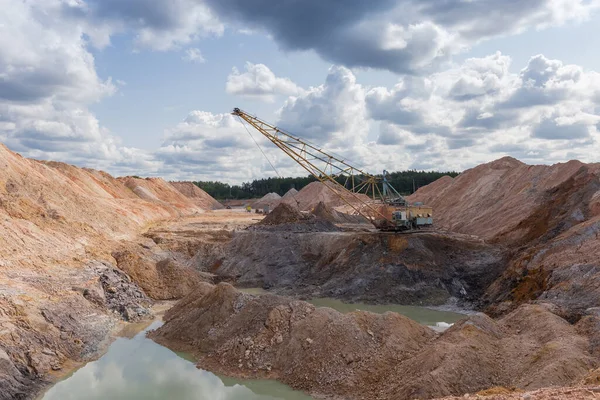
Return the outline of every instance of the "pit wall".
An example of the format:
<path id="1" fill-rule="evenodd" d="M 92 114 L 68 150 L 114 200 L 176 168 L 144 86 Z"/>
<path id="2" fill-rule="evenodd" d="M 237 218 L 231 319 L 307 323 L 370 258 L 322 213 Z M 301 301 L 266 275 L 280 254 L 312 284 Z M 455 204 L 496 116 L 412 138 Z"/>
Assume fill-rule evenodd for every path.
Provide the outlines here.
<path id="1" fill-rule="evenodd" d="M 505 252 L 501 248 L 470 240 L 459 240 L 436 234 L 403 235 L 382 233 L 342 233 L 338 232 L 308 233 L 241 231 L 235 233 L 231 241 L 223 246 L 222 250 L 205 256 L 197 254 L 195 258 L 196 267 L 204 271 L 216 274 L 218 280 L 228 280 L 240 286 L 270 288 L 281 294 L 292 294 L 309 297 L 333 297 L 349 301 L 363 301 L 373 303 L 393 303 L 411 305 L 442 305 L 457 299 L 462 306 L 473 306 L 487 288 L 502 272 L 506 264 Z"/>

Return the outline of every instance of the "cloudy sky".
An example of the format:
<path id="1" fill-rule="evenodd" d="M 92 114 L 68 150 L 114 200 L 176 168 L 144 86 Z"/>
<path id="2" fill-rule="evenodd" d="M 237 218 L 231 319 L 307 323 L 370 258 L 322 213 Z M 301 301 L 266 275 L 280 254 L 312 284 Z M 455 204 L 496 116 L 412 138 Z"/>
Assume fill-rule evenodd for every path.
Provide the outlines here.
<path id="1" fill-rule="evenodd" d="M 600 159 L 600 0 L 181 0 L 0 0 L 0 142 L 28 157 L 59 160 L 123 175 L 163 176 L 170 179 L 221 180 L 236 183 L 275 174 L 239 121 L 228 113 L 238 106 L 295 134 L 342 155 L 370 171 L 411 169 L 460 170 L 507 155 L 529 163 L 554 163 L 576 158 L 589 163 Z M 303 174 L 284 154 L 254 134 L 281 175 Z"/>

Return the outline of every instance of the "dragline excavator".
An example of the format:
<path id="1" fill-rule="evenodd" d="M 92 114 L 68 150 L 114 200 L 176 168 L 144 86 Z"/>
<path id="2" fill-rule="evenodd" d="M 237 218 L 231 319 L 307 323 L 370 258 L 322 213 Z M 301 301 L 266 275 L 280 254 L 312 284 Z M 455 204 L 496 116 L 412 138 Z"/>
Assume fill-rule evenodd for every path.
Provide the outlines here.
<path id="1" fill-rule="evenodd" d="M 356 213 L 361 215 L 371 222 L 377 229 L 384 231 L 412 231 L 433 226 L 433 209 L 420 203 L 411 204 L 389 183 L 387 170 L 380 177 L 369 174 L 351 165 L 341 157 L 324 151 L 317 146 L 290 134 L 236 107 L 232 114 L 255 129 L 268 139 L 335 194 Z"/>

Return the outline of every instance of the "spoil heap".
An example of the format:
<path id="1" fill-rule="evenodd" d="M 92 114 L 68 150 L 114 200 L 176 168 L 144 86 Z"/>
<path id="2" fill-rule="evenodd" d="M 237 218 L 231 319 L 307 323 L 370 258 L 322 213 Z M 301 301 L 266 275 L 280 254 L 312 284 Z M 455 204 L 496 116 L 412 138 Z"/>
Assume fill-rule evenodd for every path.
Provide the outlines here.
<path id="1" fill-rule="evenodd" d="M 299 193 L 295 188 L 291 188 L 288 192 L 286 192 L 282 198 L 283 199 L 293 198 L 295 195 Z"/>
<path id="2" fill-rule="evenodd" d="M 412 202 L 420 201 L 434 208 L 436 226 L 456 232 L 476 235 L 489 240 L 513 243 L 524 243 L 540 237 L 556 224 L 551 221 L 553 214 L 560 217 L 567 217 L 572 214 L 581 221 L 600 213 L 600 198 L 598 180 L 600 164 L 584 164 L 578 161 L 571 161 L 550 166 L 542 165 L 527 165 L 513 158 L 506 157 L 463 172 L 454 179 L 446 176 L 420 189 L 407 199 Z M 581 200 L 579 204 L 568 202 L 571 196 L 577 196 Z M 537 215 L 545 220 L 538 223 L 533 219 Z M 540 215 L 541 208 L 548 209 Z"/>
<path id="3" fill-rule="evenodd" d="M 309 220 L 309 216 L 301 213 L 300 211 L 293 207 L 287 204 L 283 203 L 276 207 L 276 208 L 256 225 L 278 225 L 285 224 L 298 223 Z"/>
<path id="4" fill-rule="evenodd" d="M 192 215 L 204 211 L 162 179 L 116 179 L 104 172 L 78 168 L 67 164 L 26 159 L 0 144 L 0 327 L 0 398 L 29 398 L 49 370 L 62 368 L 62 364 L 68 360 L 84 361 L 96 355 L 119 317 L 131 322 L 147 315 L 150 301 L 130 277 L 113 266 L 112 251 L 124 242 L 137 239 L 137 234 L 151 223 L 175 217 Z M 158 278 L 180 274 L 175 265 L 160 265 Z M 179 297 L 187 294 L 189 289 L 179 290 Z"/>
<path id="5" fill-rule="evenodd" d="M 136 249 L 120 249 L 112 254 L 117 263 L 118 268 L 128 274 L 144 291 L 150 297 L 157 300 L 166 300 L 179 299 L 185 296 L 197 287 L 203 280 L 200 274 L 193 269 L 185 267 L 179 260 L 172 258 L 166 258 L 146 249 L 134 248 Z"/>
<path id="6" fill-rule="evenodd" d="M 493 243 L 508 246 L 513 249 L 512 258 L 505 272 L 489 289 L 483 299 L 490 313 L 501 314 L 524 302 L 536 299 L 551 301 L 560 307 L 564 316 L 576 321 L 590 307 L 600 305 L 600 262 L 597 256 L 600 251 L 600 164 L 584 164 L 578 161 L 572 161 L 562 164 L 529 166 L 509 157 L 467 170 L 454 179 L 446 177 L 418 190 L 409 200 L 422 201 L 434 207 L 434 219 L 436 227 L 479 236 Z"/>
<path id="7" fill-rule="evenodd" d="M 261 210 L 265 207 L 269 207 L 271 209 L 275 208 L 281 201 L 282 197 L 276 193 L 272 192 L 267 194 L 257 201 L 252 204 L 252 208 Z"/>
<path id="8" fill-rule="evenodd" d="M 312 182 L 302 189 L 294 196 L 284 200 L 287 203 L 299 207 L 300 210 L 305 211 L 311 211 L 321 202 L 330 208 L 347 205 L 347 202 L 354 204 L 358 203 L 355 197 L 357 197 L 364 201 L 369 201 L 369 197 L 363 194 L 357 194 L 353 195 L 348 193 L 342 193 L 342 198 L 327 186 L 334 185 L 330 183 Z"/>
<path id="9" fill-rule="evenodd" d="M 251 227 L 254 230 L 284 231 L 307 232 L 331 232 L 340 230 L 332 222 L 320 218 L 314 215 L 302 213 L 297 209 L 290 205 L 285 203 L 281 203 L 270 213 L 263 219 L 255 225 Z"/>
<path id="10" fill-rule="evenodd" d="M 211 291 L 191 294 L 166 315 L 166 323 L 150 335 L 154 340 L 175 350 L 195 354 L 200 365 L 221 373 L 237 376 L 278 379 L 296 388 L 321 396 L 336 396 L 349 399 L 372 398 L 384 399 L 417 398 L 423 399 L 474 392 L 498 386 L 513 387 L 529 390 L 551 385 L 570 385 L 578 382 L 599 362 L 589 352 L 589 339 L 578 334 L 574 327 L 542 306 L 523 306 L 497 322 L 482 314 L 466 318 L 438 336 L 431 330 L 396 313 L 375 314 L 362 312 L 343 314 L 328 308 L 315 308 L 312 304 L 272 295 L 253 296 L 239 292 L 228 284 L 219 284 Z"/>
<path id="11" fill-rule="evenodd" d="M 189 198 L 173 186 L 161 178 L 147 178 L 125 177 L 123 178 L 118 178 L 122 183 L 142 199 L 164 205 L 168 207 L 172 207 L 177 210 L 182 209 L 195 209 L 196 212 L 200 212 L 205 209 L 198 206 L 193 199 Z"/>
<path id="12" fill-rule="evenodd" d="M 203 209 L 208 210 L 214 210 L 223 209 L 224 206 L 207 193 L 192 182 L 170 182 L 169 183 L 188 198 L 192 200 L 192 202 Z"/>
<path id="13" fill-rule="evenodd" d="M 327 206 L 324 202 L 319 202 L 315 208 L 310 212 L 319 218 L 333 223 L 340 224 L 352 224 L 369 223 L 369 221 L 363 217 L 359 215 L 352 215 L 340 212 Z"/>

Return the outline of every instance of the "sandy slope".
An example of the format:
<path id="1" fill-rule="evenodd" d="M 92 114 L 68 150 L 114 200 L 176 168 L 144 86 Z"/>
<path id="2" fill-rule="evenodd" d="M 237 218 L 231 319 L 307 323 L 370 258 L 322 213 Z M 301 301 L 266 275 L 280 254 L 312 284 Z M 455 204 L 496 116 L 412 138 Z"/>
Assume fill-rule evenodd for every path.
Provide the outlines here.
<path id="1" fill-rule="evenodd" d="M 150 300 L 132 279 L 115 268 L 114 250 L 145 248 L 140 264 L 154 271 L 143 283 L 153 290 L 147 292 L 157 298 L 177 298 L 189 293 L 192 285 L 202 279 L 186 269 L 181 260 L 156 246 L 150 239 L 138 238 L 141 232 L 156 222 L 204 213 L 204 208 L 161 179 L 114 178 L 104 172 L 78 168 L 67 164 L 26 159 L 0 145 L 0 399 L 29 398 L 51 369 L 60 369 L 67 360 L 85 360 L 99 350 L 119 318 L 135 320 L 148 315 Z M 187 276 L 185 285 L 168 284 L 178 276 Z"/>
<path id="2" fill-rule="evenodd" d="M 600 164 L 586 164 L 576 161 L 549 166 L 541 165 L 531 166 L 507 157 L 502 159 L 467 170 L 454 179 L 446 177 L 418 190 L 409 200 L 422 201 L 434 207 L 435 225 L 440 228 L 479 236 L 490 242 L 508 246 L 512 251 L 511 260 L 505 272 L 488 290 L 483 299 L 491 307 L 487 310 L 495 314 L 503 313 L 526 301 L 542 299 L 560 306 L 564 316 L 573 320 L 584 314 L 586 309 L 600 305 L 600 183 Z"/>

